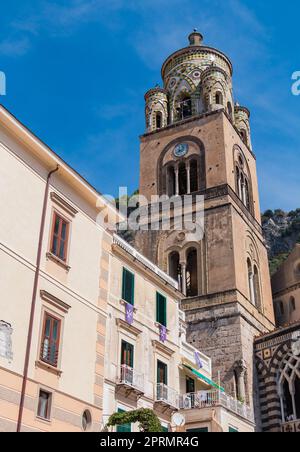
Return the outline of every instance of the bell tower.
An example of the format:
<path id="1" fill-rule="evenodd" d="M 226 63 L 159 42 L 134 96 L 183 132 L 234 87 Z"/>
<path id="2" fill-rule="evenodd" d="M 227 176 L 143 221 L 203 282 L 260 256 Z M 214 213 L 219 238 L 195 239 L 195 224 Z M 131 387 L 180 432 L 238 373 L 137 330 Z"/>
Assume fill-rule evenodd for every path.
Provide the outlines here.
<path id="1" fill-rule="evenodd" d="M 146 231 L 137 234 L 135 244 L 146 256 L 179 281 L 185 297 L 182 303 L 188 325 L 188 341 L 213 358 L 214 379 L 220 377 L 226 391 L 255 407 L 255 374 L 253 352 L 253 341 L 255 337 L 274 328 L 274 318 L 267 253 L 262 233 L 255 154 L 252 149 L 250 131 L 250 111 L 234 102 L 232 82 L 233 67 L 228 57 L 219 50 L 204 45 L 202 36 L 196 29 L 189 35 L 189 45 L 169 56 L 162 66 L 163 87 L 157 86 L 146 93 L 146 132 L 141 138 L 140 194 L 150 200 L 152 195 L 165 195 L 179 197 L 190 196 L 193 201 L 197 195 L 204 195 L 204 238 L 199 241 L 190 241 L 187 231 L 170 230 Z"/>

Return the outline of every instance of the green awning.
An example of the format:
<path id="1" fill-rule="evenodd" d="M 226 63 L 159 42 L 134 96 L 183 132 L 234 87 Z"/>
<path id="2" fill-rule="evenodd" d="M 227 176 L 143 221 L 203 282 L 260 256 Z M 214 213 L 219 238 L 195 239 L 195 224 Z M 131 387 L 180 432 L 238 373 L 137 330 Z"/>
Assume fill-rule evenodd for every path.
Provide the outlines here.
<path id="1" fill-rule="evenodd" d="M 184 368 L 185 367 L 189 370 L 196 376 L 200 379 L 208 384 L 213 387 L 224 392 L 225 392 L 225 389 L 214 382 L 199 372 L 195 369 L 189 366 L 184 364 Z"/>

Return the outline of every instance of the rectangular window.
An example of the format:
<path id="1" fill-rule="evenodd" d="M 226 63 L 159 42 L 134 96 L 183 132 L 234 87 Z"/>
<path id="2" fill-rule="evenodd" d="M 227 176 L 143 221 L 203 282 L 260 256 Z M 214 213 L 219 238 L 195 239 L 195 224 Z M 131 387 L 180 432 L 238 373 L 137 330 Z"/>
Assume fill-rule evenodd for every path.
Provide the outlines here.
<path id="1" fill-rule="evenodd" d="M 157 399 L 160 400 L 168 400 L 169 392 L 167 385 L 168 385 L 168 368 L 166 364 L 158 360 L 157 363 Z"/>
<path id="2" fill-rule="evenodd" d="M 134 346 L 124 341 L 122 341 L 121 348 L 121 365 L 125 365 L 130 367 L 133 368 L 134 350 Z"/>
<path id="3" fill-rule="evenodd" d="M 37 413 L 38 417 L 48 420 L 50 420 L 51 407 L 52 397 L 51 393 L 47 392 L 43 390 L 40 390 L 39 394 L 38 409 Z"/>
<path id="4" fill-rule="evenodd" d="M 66 263 L 67 257 L 67 251 L 69 231 L 69 223 L 56 213 L 54 213 L 53 222 L 53 226 L 51 244 L 51 253 Z"/>
<path id="5" fill-rule="evenodd" d="M 161 383 L 165 385 L 169 384 L 168 383 L 168 368 L 166 364 L 160 361 L 157 361 L 157 382 L 158 384 Z"/>
<path id="6" fill-rule="evenodd" d="M 186 377 L 186 393 L 195 393 L 195 380 L 189 377 Z"/>
<path id="7" fill-rule="evenodd" d="M 61 320 L 58 319 L 52 316 L 47 313 L 45 313 L 43 329 L 42 337 L 41 350 L 41 357 L 40 355 L 41 360 L 57 368 L 58 360 L 59 348 L 60 336 L 61 324 Z"/>
<path id="8" fill-rule="evenodd" d="M 125 432 L 131 432 L 131 425 L 130 423 L 128 424 L 118 425 L 116 430 L 118 433 Z M 121 409 L 118 409 L 118 413 L 124 413 L 125 411 Z"/>
<path id="9" fill-rule="evenodd" d="M 167 302 L 166 297 L 157 292 L 156 295 L 156 321 L 160 324 L 166 327 L 167 327 Z"/>
<path id="10" fill-rule="evenodd" d="M 129 271 L 123 267 L 122 293 L 122 299 L 128 303 L 132 305 L 134 305 L 134 274 L 133 274 Z"/>

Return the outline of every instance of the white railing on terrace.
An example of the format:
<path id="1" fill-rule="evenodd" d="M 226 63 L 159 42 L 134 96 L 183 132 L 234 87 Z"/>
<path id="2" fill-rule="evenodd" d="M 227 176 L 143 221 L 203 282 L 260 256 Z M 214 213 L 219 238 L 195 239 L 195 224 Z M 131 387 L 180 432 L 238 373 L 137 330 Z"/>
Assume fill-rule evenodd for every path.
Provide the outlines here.
<path id="1" fill-rule="evenodd" d="M 197 367 L 196 359 L 195 357 L 195 353 L 198 353 L 202 363 L 203 367 L 203 368 L 199 370 L 200 373 L 204 371 L 205 375 L 211 378 L 212 370 L 212 365 L 211 358 L 210 358 L 206 355 L 198 350 L 193 346 L 189 344 L 186 342 L 182 342 L 182 346 L 181 353 L 183 357 L 184 358 L 190 362 L 193 363 L 193 366 Z"/>
<path id="2" fill-rule="evenodd" d="M 126 365 L 122 365 L 119 369 L 118 376 L 118 383 L 126 385 L 144 392 L 144 375 L 138 372 L 134 369 Z"/>
<path id="3" fill-rule="evenodd" d="M 156 387 L 155 401 L 158 402 L 163 402 L 169 405 L 174 408 L 178 408 L 179 394 L 173 389 L 162 383 L 158 383 Z"/>
<path id="4" fill-rule="evenodd" d="M 114 233 L 113 239 L 113 243 L 119 246 L 148 268 L 173 287 L 178 290 L 179 286 L 178 282 L 173 279 L 139 252 L 120 237 Z"/>
<path id="5" fill-rule="evenodd" d="M 179 318 L 181 321 L 185 322 L 185 312 L 180 309 L 179 312 Z"/>
<path id="6" fill-rule="evenodd" d="M 231 411 L 252 422 L 254 421 L 253 411 L 245 404 L 242 403 L 228 395 L 222 392 L 217 390 L 211 391 L 201 391 L 194 393 L 185 394 L 180 396 L 179 401 L 179 409 L 184 410 L 197 409 L 208 408 L 217 406 L 221 406 Z"/>

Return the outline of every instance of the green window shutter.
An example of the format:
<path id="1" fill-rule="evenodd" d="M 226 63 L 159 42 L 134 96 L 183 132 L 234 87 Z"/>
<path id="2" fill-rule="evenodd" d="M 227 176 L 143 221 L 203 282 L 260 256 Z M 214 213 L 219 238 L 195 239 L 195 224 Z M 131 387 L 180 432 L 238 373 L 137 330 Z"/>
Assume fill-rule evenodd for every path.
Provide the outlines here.
<path id="1" fill-rule="evenodd" d="M 185 431 L 187 432 L 201 432 L 206 433 L 208 432 L 208 428 L 206 427 L 205 428 L 201 428 L 189 429 Z"/>
<path id="2" fill-rule="evenodd" d="M 237 432 L 239 432 L 238 429 L 231 427 L 229 427 L 229 432 L 239 433 Z"/>
<path id="3" fill-rule="evenodd" d="M 128 303 L 132 305 L 134 305 L 134 274 L 133 274 L 129 271 L 127 269 L 123 268 L 122 289 L 122 299 Z"/>
<path id="4" fill-rule="evenodd" d="M 167 302 L 166 297 L 157 292 L 156 297 L 156 321 L 162 325 L 165 325 L 163 326 L 167 327 Z"/>
<path id="5" fill-rule="evenodd" d="M 116 430 L 118 434 L 119 433 L 126 432 L 131 432 L 131 424 L 121 424 L 123 425 L 118 425 Z M 125 411 L 121 409 L 118 409 L 118 413 L 124 413 Z"/>

